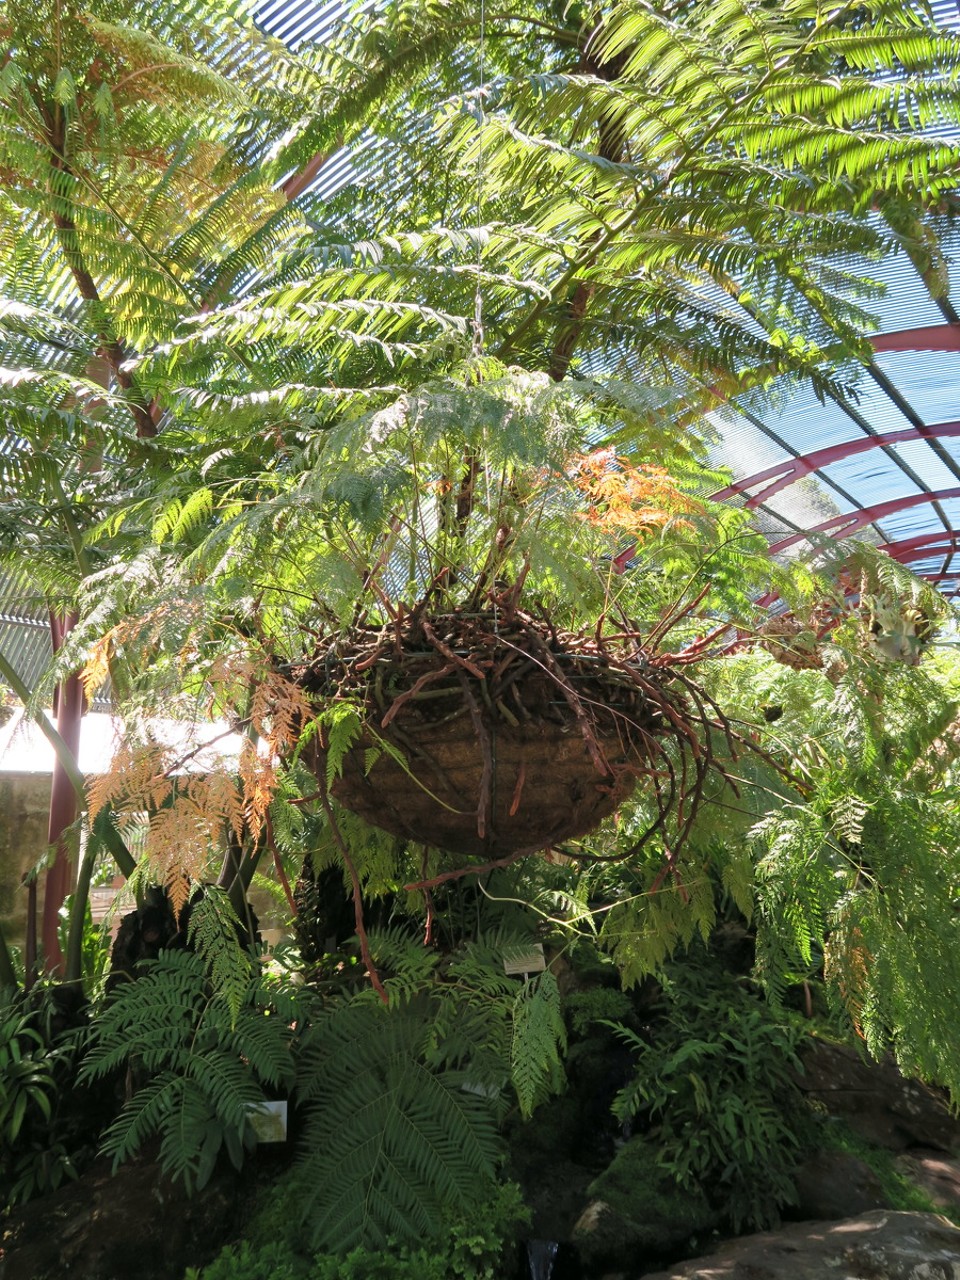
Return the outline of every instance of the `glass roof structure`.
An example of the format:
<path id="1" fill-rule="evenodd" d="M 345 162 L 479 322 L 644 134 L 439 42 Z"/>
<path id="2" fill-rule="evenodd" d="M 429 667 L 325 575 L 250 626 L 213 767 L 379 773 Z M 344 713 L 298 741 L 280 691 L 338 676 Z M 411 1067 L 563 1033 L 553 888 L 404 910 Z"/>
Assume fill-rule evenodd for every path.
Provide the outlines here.
<path id="1" fill-rule="evenodd" d="M 933 300 L 917 268 L 906 257 L 878 264 L 876 275 L 886 286 L 886 294 L 871 308 L 880 326 L 872 338 L 873 356 L 861 375 L 855 399 L 833 398 L 821 404 L 809 388 L 800 388 L 766 412 L 739 411 L 730 406 L 716 416 L 719 438 L 714 457 L 732 470 L 735 481 L 718 495 L 753 508 L 775 554 L 805 546 L 807 531 L 830 537 L 860 535 L 870 540 L 953 596 L 960 592 L 960 346 L 960 319 L 949 297 L 960 293 L 960 233 L 945 245 L 950 258 L 951 294 Z"/>
<path id="2" fill-rule="evenodd" d="M 816 538 L 854 536 L 866 539 L 936 585 L 951 598 L 960 594 L 960 317 L 952 299 L 960 298 L 960 232 L 953 232 L 944 243 L 950 271 L 947 295 L 933 299 L 917 267 L 904 255 L 877 263 L 872 274 L 885 290 L 867 306 L 879 326 L 871 339 L 874 354 L 859 378 L 855 397 L 818 401 L 810 388 L 799 388 L 772 407 L 757 413 L 728 406 L 715 417 L 719 438 L 713 458 L 733 471 L 734 480 L 716 496 L 741 503 L 757 512 L 757 523 L 769 539 L 772 554 L 791 554 L 809 547 L 808 532 Z M 938 0 L 931 6 L 942 27 L 960 28 L 957 0 Z"/>
<path id="3" fill-rule="evenodd" d="M 825 537 L 855 536 L 869 540 L 952 596 L 960 595 L 960 315 L 950 298 L 960 299 L 960 229 L 944 246 L 949 258 L 950 289 L 945 297 L 933 299 L 918 269 L 905 255 L 877 263 L 871 274 L 884 291 L 867 306 L 877 323 L 873 358 L 859 376 L 855 397 L 819 402 L 811 389 L 802 387 L 763 412 L 729 406 L 713 417 L 718 436 L 712 459 L 733 472 L 733 483 L 716 496 L 753 508 L 774 554 L 794 554 L 809 547 L 806 532 Z M 257 15 L 263 26 L 292 46 L 322 41 L 343 14 L 342 0 L 267 0 Z M 351 159 L 346 153 L 325 164 L 314 192 L 329 195 L 351 180 Z M 960 0 L 933 0 L 931 7 L 939 25 L 960 30 Z"/>

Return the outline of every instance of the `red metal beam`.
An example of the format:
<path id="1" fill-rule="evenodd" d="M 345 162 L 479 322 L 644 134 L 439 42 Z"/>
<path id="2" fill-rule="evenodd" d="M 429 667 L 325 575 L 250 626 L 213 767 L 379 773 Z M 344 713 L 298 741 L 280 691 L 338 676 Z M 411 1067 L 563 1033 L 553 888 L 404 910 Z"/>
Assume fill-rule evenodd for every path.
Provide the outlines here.
<path id="1" fill-rule="evenodd" d="M 770 546 L 770 554 L 776 554 L 807 539 L 808 534 L 824 534 L 832 538 L 841 538 L 852 534 L 875 522 L 903 510 L 936 502 L 960 498 L 960 488 L 952 488 L 930 493 L 912 494 L 832 518 L 812 527 L 804 533 L 794 534 Z"/>
<path id="2" fill-rule="evenodd" d="M 896 352 L 910 350 L 937 351 L 960 351 L 960 324 L 944 324 L 871 335 L 869 339 L 876 352 Z"/>
<path id="3" fill-rule="evenodd" d="M 797 458 L 790 458 L 753 475 L 736 481 L 712 496 L 714 500 L 726 500 L 759 485 L 765 486 L 747 499 L 746 508 L 754 509 L 804 476 L 847 458 L 881 447 L 921 439 L 960 438 L 960 421 L 906 428 L 877 436 L 865 436 L 823 448 Z"/>
<path id="4" fill-rule="evenodd" d="M 885 552 L 893 558 L 905 563 L 912 560 L 955 550 L 960 546 L 960 530 L 942 530 L 936 533 L 919 535 L 906 539 L 879 545 L 878 550 Z"/>

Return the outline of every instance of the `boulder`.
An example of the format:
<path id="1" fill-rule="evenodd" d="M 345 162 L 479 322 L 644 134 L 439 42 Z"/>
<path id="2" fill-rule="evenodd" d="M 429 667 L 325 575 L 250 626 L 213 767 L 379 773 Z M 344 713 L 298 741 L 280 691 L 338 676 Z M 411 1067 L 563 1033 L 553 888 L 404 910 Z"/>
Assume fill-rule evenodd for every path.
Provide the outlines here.
<path id="1" fill-rule="evenodd" d="M 804 1073 L 797 1080 L 799 1087 L 812 1100 L 822 1105 L 829 1115 L 843 1120 L 850 1129 L 872 1145 L 895 1151 L 921 1147 L 947 1152 L 960 1151 L 960 1118 L 951 1115 L 945 1095 L 936 1089 L 903 1077 L 892 1058 L 876 1061 L 863 1058 L 854 1048 L 812 1039 L 803 1054 Z"/>
<path id="2" fill-rule="evenodd" d="M 570 1238 L 579 1249 L 587 1274 L 598 1274 L 602 1268 L 634 1268 L 638 1261 L 689 1252 L 702 1244 L 720 1220 L 703 1191 L 682 1189 L 656 1165 L 656 1151 L 642 1138 L 633 1138 L 621 1148 L 609 1166 L 589 1187 L 590 1200 L 574 1227 Z"/>
<path id="3" fill-rule="evenodd" d="M 870 1210 L 888 1207 L 888 1202 L 879 1179 L 874 1171 L 865 1161 L 845 1152 L 825 1148 L 811 1154 L 795 1173 L 796 1204 L 790 1207 L 789 1217 L 800 1219 L 841 1219 L 861 1214 Z"/>
<path id="4" fill-rule="evenodd" d="M 797 1224 L 728 1242 L 711 1255 L 683 1262 L 665 1271 L 645 1274 L 644 1280 L 960 1280 L 960 1230 L 945 1219 L 932 1214 L 878 1210 L 838 1222 L 818 1222 Z"/>
<path id="5" fill-rule="evenodd" d="M 939 1153 L 917 1150 L 897 1156 L 896 1166 L 910 1181 L 927 1195 L 934 1206 L 954 1212 L 960 1211 L 960 1161 L 948 1159 Z"/>

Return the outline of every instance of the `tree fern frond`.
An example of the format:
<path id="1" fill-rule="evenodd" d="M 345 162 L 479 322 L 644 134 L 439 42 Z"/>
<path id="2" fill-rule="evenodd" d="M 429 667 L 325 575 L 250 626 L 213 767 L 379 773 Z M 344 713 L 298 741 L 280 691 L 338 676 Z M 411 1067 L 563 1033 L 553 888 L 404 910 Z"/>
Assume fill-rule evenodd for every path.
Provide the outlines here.
<path id="1" fill-rule="evenodd" d="M 455 1079 L 428 1071 L 421 1062 L 424 1025 L 414 1014 L 401 1008 L 390 1011 L 366 1002 L 337 1008 L 315 1028 L 305 1049 L 306 1093 L 312 1100 L 298 1178 L 304 1194 L 303 1214 L 317 1247 L 343 1252 L 360 1243 L 381 1248 L 389 1236 L 410 1240 L 436 1227 L 443 1207 L 468 1203 L 477 1185 L 491 1178 L 499 1149 L 489 1104 L 476 1095 L 461 1091 Z M 320 1176 L 331 1160 L 338 1171 L 336 1180 Z"/>

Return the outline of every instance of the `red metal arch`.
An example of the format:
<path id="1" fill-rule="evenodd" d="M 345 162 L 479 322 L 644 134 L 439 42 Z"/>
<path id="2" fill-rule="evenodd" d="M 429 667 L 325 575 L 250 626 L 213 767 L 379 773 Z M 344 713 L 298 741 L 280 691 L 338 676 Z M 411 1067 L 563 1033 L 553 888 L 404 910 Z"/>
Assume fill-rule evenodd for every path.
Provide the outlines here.
<path id="1" fill-rule="evenodd" d="M 960 530 L 942 530 L 935 533 L 930 533 L 879 545 L 878 550 L 885 552 L 893 558 L 904 563 L 934 555 L 951 553 L 960 549 Z"/>
<path id="2" fill-rule="evenodd" d="M 929 326 L 871 335 L 869 339 L 875 351 L 881 352 L 914 350 L 937 351 L 960 351 L 960 325 L 950 323 L 939 325 Z"/>
<path id="3" fill-rule="evenodd" d="M 879 436 L 866 436 L 823 448 L 797 458 L 790 458 L 753 475 L 736 481 L 713 495 L 714 500 L 725 500 L 760 485 L 766 486 L 746 500 L 746 508 L 754 509 L 804 476 L 844 459 L 884 446 L 921 439 L 960 438 L 960 420 L 926 426 L 906 428 Z"/>
<path id="4" fill-rule="evenodd" d="M 807 539 L 809 534 L 824 534 L 832 538 L 841 538 L 852 534 L 877 521 L 904 510 L 941 501 L 960 498 L 960 488 L 952 488 L 930 493 L 921 493 L 904 496 L 826 520 L 804 532 L 792 535 L 770 546 L 770 554 L 776 554 Z"/>

